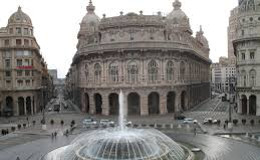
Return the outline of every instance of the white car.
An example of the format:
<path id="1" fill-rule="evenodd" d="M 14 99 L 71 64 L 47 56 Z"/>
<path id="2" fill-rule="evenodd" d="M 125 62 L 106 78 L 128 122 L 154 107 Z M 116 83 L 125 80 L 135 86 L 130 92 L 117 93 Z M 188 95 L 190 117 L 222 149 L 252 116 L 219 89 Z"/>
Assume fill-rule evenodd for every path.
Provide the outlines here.
<path id="1" fill-rule="evenodd" d="M 88 119 L 84 119 L 82 123 L 84 123 L 82 124 L 88 126 L 95 125 L 97 124 L 97 122 L 90 118 L 86 118 Z"/>
<path id="2" fill-rule="evenodd" d="M 192 118 L 185 118 L 183 122 L 184 124 L 188 124 L 197 123 L 197 120 L 195 120 Z"/>
<path id="3" fill-rule="evenodd" d="M 108 119 L 101 119 L 99 123 L 100 125 L 105 126 L 114 125 L 114 121 L 112 121 Z"/>
<path id="4" fill-rule="evenodd" d="M 51 112 L 52 111 L 52 107 L 49 107 L 48 110 L 48 112 Z"/>

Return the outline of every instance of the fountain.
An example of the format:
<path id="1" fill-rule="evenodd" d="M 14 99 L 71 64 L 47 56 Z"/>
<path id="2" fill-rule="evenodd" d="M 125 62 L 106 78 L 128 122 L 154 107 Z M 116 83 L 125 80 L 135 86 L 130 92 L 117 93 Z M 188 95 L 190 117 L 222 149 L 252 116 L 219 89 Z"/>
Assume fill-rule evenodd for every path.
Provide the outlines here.
<path id="1" fill-rule="evenodd" d="M 129 128 L 125 126 L 125 118 L 124 101 L 124 97 L 122 91 L 120 91 L 119 98 L 120 109 L 119 113 L 120 113 L 118 121 L 119 121 L 118 127 L 114 128 L 110 128 L 97 130 L 93 130 L 82 134 L 75 139 L 70 145 L 58 149 L 51 152 L 44 156 L 41 160 L 184 160 L 188 157 L 185 154 L 184 149 L 170 138 L 159 131 L 154 129 L 143 129 Z"/>

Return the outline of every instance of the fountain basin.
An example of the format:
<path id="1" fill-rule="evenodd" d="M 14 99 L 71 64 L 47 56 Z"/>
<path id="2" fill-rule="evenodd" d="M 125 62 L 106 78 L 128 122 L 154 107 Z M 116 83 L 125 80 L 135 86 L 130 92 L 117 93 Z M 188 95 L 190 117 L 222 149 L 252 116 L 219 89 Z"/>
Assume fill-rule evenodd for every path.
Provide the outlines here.
<path id="1" fill-rule="evenodd" d="M 55 154 L 47 155 L 42 160 L 162 160 L 184 160 L 186 156 L 184 151 L 180 145 L 175 142 L 170 138 L 157 130 L 151 129 L 140 129 L 126 128 L 122 131 L 119 126 L 119 128 L 110 128 L 102 130 L 96 130 L 88 132 L 82 134 L 73 141 L 70 145 L 63 149 L 62 153 L 59 152 L 59 157 L 55 156 Z"/>

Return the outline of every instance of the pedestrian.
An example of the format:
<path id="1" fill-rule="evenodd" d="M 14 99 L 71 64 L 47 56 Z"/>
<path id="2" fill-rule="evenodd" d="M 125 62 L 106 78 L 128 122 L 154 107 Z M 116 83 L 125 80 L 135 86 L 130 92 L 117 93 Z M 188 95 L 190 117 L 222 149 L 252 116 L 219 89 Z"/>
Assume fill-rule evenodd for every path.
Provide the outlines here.
<path id="1" fill-rule="evenodd" d="M 223 128 L 224 126 L 224 131 L 226 128 L 226 124 L 224 124 Z"/>
<path id="2" fill-rule="evenodd" d="M 54 133 L 54 137 L 56 138 L 57 134 L 56 130 Z"/>
<path id="3" fill-rule="evenodd" d="M 54 136 L 53 132 L 52 131 L 51 136 L 53 140 Z"/>
<path id="4" fill-rule="evenodd" d="M 18 158 L 17 156 L 16 160 L 20 160 L 19 156 Z"/>
<path id="5" fill-rule="evenodd" d="M 196 134 L 197 131 L 195 130 L 197 130 L 195 126 L 194 131 L 194 136 L 196 136 L 197 132 Z"/>

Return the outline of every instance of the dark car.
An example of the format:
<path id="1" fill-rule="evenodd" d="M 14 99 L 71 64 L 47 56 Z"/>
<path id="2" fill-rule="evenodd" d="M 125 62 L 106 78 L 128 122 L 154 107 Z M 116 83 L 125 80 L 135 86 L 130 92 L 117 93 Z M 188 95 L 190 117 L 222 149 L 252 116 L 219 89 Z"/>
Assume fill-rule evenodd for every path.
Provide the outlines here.
<path id="1" fill-rule="evenodd" d="M 184 120 L 186 117 L 182 115 L 176 115 L 175 118 L 177 120 Z"/>

